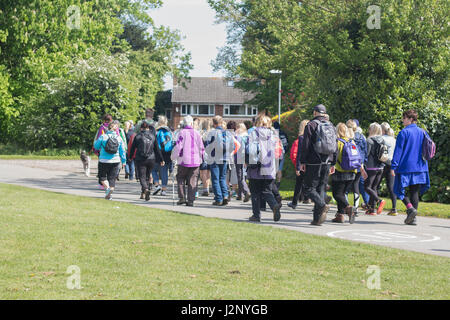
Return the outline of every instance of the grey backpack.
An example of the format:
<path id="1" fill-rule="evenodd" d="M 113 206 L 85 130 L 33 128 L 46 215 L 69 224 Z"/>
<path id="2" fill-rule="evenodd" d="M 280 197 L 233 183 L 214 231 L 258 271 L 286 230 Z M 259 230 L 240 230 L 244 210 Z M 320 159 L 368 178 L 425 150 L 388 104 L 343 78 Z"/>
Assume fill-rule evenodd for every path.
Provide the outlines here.
<path id="1" fill-rule="evenodd" d="M 316 131 L 316 136 L 317 138 L 314 144 L 314 149 L 318 154 L 323 155 L 331 155 L 336 152 L 337 148 L 337 137 L 336 130 L 334 126 L 331 122 L 327 121 L 322 122 L 318 120 L 314 120 L 318 125 Z"/>

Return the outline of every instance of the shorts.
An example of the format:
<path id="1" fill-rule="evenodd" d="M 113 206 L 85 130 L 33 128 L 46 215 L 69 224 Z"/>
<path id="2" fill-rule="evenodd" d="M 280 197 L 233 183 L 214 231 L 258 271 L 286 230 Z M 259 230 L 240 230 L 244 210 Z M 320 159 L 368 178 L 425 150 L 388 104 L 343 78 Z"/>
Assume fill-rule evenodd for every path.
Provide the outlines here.
<path id="1" fill-rule="evenodd" d="M 114 163 L 105 163 L 100 162 L 98 163 L 99 179 L 100 185 L 103 181 L 108 180 L 110 187 L 115 187 L 115 183 L 120 171 L 120 162 Z"/>

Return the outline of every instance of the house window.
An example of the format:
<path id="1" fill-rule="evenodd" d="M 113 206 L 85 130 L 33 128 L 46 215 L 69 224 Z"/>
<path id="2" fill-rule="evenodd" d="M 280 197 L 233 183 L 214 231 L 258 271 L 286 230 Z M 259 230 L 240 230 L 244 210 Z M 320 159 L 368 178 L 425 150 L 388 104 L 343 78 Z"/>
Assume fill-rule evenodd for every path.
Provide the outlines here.
<path id="1" fill-rule="evenodd" d="M 215 109 L 214 105 L 202 105 L 194 104 L 196 105 L 191 105 L 185 104 L 187 105 L 182 105 L 181 115 L 201 115 L 206 116 L 215 115 Z"/>
<path id="2" fill-rule="evenodd" d="M 257 115 L 257 111 L 258 111 L 257 107 L 242 105 L 224 105 L 224 116 L 252 116 Z"/>
<path id="3" fill-rule="evenodd" d="M 234 87 L 234 81 L 232 80 L 228 80 L 227 82 L 227 86 L 230 87 Z"/>
<path id="4" fill-rule="evenodd" d="M 165 111 L 165 115 L 168 120 L 171 120 L 172 118 L 172 110 L 168 109 L 166 110 Z"/>

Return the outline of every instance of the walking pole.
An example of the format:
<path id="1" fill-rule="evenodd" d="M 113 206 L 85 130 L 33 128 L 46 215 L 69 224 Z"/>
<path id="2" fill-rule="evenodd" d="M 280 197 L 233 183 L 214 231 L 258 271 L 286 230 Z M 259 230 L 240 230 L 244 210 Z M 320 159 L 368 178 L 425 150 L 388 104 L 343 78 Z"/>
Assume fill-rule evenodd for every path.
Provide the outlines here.
<path id="1" fill-rule="evenodd" d="M 172 202 L 174 207 L 175 205 L 175 198 L 174 200 L 175 194 L 175 186 L 174 188 L 175 182 L 175 177 L 174 173 L 176 166 L 176 160 L 173 164 L 174 166 L 172 170 L 171 176 L 172 174 Z"/>

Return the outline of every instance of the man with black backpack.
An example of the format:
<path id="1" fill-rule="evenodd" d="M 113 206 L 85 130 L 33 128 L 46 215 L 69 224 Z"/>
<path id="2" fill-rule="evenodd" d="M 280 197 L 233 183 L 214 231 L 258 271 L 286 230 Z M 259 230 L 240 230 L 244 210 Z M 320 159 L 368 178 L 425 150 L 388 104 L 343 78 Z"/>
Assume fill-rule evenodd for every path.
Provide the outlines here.
<path id="1" fill-rule="evenodd" d="M 130 159 L 135 153 L 135 160 L 137 167 L 137 173 L 138 173 L 141 186 L 141 199 L 145 198 L 146 202 L 150 200 L 149 182 L 151 173 L 157 159 L 163 159 L 160 149 L 156 140 L 156 132 L 154 127 L 144 120 L 140 127 L 140 133 L 136 135 L 129 151 L 129 155 Z M 164 167 L 164 161 L 161 161 L 160 165 Z"/>
<path id="2" fill-rule="evenodd" d="M 320 225 L 325 221 L 329 206 L 325 203 L 326 193 L 326 188 L 329 174 L 335 173 L 335 167 L 337 156 L 337 137 L 336 130 L 332 123 L 327 120 L 325 106 L 321 104 L 314 107 L 314 118 L 306 125 L 300 153 L 300 171 L 305 172 L 304 183 L 306 196 L 314 202 L 313 218 L 312 225 Z"/>

